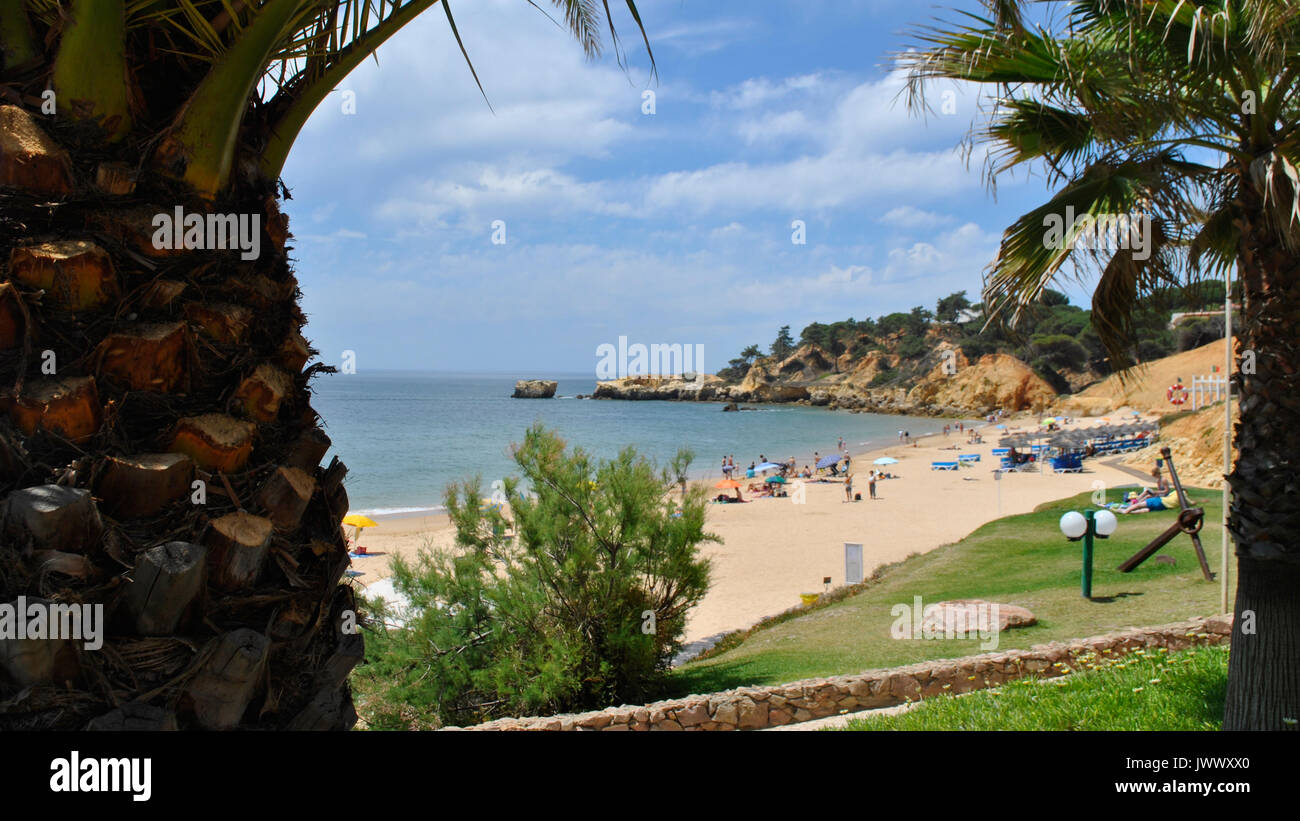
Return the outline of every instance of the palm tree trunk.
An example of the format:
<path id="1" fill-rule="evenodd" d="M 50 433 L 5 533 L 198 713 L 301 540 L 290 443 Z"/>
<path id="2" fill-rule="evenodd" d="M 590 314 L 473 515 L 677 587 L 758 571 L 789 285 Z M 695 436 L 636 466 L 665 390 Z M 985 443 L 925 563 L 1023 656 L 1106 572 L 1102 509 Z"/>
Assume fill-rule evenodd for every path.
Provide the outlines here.
<path id="1" fill-rule="evenodd" d="M 1238 554 L 1238 585 L 1224 724 L 1224 729 L 1295 729 L 1300 718 L 1300 474 L 1300 347 L 1296 343 L 1296 329 L 1300 327 L 1300 259 L 1283 245 L 1274 228 L 1265 221 L 1262 197 L 1244 174 L 1240 191 L 1242 243 L 1238 263 L 1243 295 L 1243 323 L 1239 339 L 1242 358 L 1236 377 L 1242 405 L 1234 440 L 1240 454 L 1228 479 L 1234 495 L 1228 523 Z"/>
<path id="2" fill-rule="evenodd" d="M 1300 568 L 1277 561 L 1257 561 L 1240 555 L 1238 565 L 1238 584 L 1224 723 L 1224 730 L 1266 730 L 1295 729 L 1300 713 L 1300 610 L 1295 603 L 1300 586 Z M 1243 634 L 1242 626 L 1256 632 Z M 1254 617 L 1244 620 L 1246 613 L 1253 613 Z"/>
<path id="3" fill-rule="evenodd" d="M 101 605 L 109 623 L 103 648 L 89 651 L 79 642 L 0 642 L 0 728 L 239 728 L 346 729 L 356 721 L 346 676 L 362 656 L 351 589 L 339 583 L 349 561 L 339 522 L 348 509 L 341 463 L 319 466 L 330 444 L 310 406 L 311 350 L 298 332 L 304 321 L 285 246 L 288 225 L 268 191 L 237 187 L 213 209 L 199 199 L 180 201 L 161 177 L 146 171 L 133 185 L 97 152 L 81 155 L 74 132 L 13 107 L 0 107 L 0 125 L 23 134 L 0 142 L 31 152 L 21 157 L 1 153 L 0 252 L 10 275 L 0 294 L 0 604 L 25 598 Z M 214 250 L 210 231 L 200 249 L 159 248 L 168 235 L 155 220 L 162 214 L 174 220 L 178 206 L 185 215 L 221 211 L 256 227 L 260 255 L 242 260 L 240 250 Z"/>

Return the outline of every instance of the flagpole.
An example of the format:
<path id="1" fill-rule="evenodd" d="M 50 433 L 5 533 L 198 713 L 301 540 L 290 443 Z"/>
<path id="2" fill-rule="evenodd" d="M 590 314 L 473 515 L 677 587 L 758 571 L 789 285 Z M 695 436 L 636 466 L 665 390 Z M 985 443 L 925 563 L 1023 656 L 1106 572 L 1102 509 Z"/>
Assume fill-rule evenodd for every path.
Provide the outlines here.
<path id="1" fill-rule="evenodd" d="M 1233 346 L 1231 289 L 1232 279 L 1232 270 L 1230 266 L 1225 273 L 1225 385 L 1226 389 L 1225 404 L 1224 460 L 1224 478 L 1222 492 L 1222 537 L 1220 574 L 1221 586 L 1221 613 L 1230 612 L 1228 579 L 1229 563 L 1229 535 L 1228 524 L 1230 501 L 1230 488 L 1226 477 L 1232 471 L 1232 407 L 1231 384 Z"/>

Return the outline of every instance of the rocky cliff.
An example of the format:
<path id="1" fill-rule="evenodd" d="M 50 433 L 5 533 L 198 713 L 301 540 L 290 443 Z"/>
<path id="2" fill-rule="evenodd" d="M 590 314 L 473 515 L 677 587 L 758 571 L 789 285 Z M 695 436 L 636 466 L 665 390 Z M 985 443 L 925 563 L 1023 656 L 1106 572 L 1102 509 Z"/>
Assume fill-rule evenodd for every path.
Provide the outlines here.
<path id="1" fill-rule="evenodd" d="M 593 399 L 714 401 L 744 403 L 798 403 L 862 411 L 919 415 L 956 415 L 983 414 L 998 408 L 1009 411 L 1044 408 L 1057 398 L 1052 388 L 1023 362 L 1006 354 L 989 354 L 971 364 L 958 349 L 941 342 L 932 353 L 938 364 L 918 379 L 902 381 L 899 385 L 879 384 L 898 364 L 898 356 L 875 350 L 856 360 L 846 356 L 835 357 L 815 345 L 803 345 L 783 360 L 766 359 L 754 364 L 740 384 L 730 385 L 713 375 L 690 381 L 673 377 L 635 377 L 598 383 Z"/>

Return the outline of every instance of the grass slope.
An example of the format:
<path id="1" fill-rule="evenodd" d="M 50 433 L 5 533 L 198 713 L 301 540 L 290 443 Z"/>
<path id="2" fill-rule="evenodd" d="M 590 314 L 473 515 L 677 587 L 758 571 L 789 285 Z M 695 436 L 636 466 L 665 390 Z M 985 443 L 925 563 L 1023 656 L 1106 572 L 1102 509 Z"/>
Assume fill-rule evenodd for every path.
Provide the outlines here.
<path id="1" fill-rule="evenodd" d="M 895 604 L 912 605 L 916 595 L 927 605 L 947 599 L 978 598 L 1026 607 L 1037 615 L 1038 625 L 1002 632 L 997 649 L 1025 648 L 1042 642 L 1090 636 L 1125 627 L 1160 624 L 1218 612 L 1219 585 L 1203 580 L 1188 536 L 1180 535 L 1157 554 L 1176 558 L 1176 567 L 1156 562 L 1154 557 L 1130 574 L 1120 574 L 1115 568 L 1176 519 L 1173 511 L 1121 517 L 1116 535 L 1096 542 L 1092 602 L 1080 595 L 1081 543 L 1066 541 L 1057 528 L 1061 513 L 1090 507 L 1091 493 L 1041 505 L 1034 512 L 991 521 L 960 542 L 909 558 L 887 570 L 861 592 L 751 631 L 737 646 L 703 657 L 673 672 L 671 696 L 716 691 L 747 685 L 778 684 L 796 680 L 982 653 L 979 640 L 894 640 L 890 634 Z M 1220 492 L 1193 488 L 1188 494 L 1206 510 L 1206 524 L 1200 535 L 1213 571 L 1220 565 Z"/>
<path id="2" fill-rule="evenodd" d="M 1051 730 L 1142 731 L 1147 730 L 1221 730 L 1228 665 L 1228 647 L 1219 645 L 1169 653 L 1163 649 L 1139 652 L 1066 677 L 1043 680 L 1020 680 L 992 690 L 927 699 L 902 714 L 870 716 L 850 721 L 843 729 L 856 731 Z"/>

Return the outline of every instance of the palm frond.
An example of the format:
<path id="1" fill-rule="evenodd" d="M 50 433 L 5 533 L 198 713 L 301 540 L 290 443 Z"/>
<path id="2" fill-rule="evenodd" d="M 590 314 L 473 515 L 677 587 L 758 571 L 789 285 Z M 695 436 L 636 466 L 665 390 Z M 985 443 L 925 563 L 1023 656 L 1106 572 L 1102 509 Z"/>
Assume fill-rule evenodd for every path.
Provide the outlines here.
<path id="1" fill-rule="evenodd" d="M 1236 224 L 1240 214 L 1235 204 L 1229 200 L 1201 218 L 1200 229 L 1188 244 L 1188 264 L 1194 275 L 1219 277 L 1235 266 L 1240 239 L 1240 232 Z"/>
<path id="2" fill-rule="evenodd" d="M 1133 239 L 1116 232 L 1149 224 L 1152 245 L 1148 250 L 1153 258 L 1186 242 L 1199 213 L 1193 206 L 1195 181 L 1215 170 L 1186 161 L 1171 151 L 1133 158 L 1113 158 L 1093 164 L 1083 175 L 1064 186 L 1050 201 L 1020 217 L 1004 234 L 996 259 L 991 263 L 984 290 L 984 300 L 990 307 L 990 317 L 1006 316 L 1013 326 L 1022 311 L 1037 301 L 1068 261 L 1074 263 L 1078 272 L 1095 266 L 1105 271 L 1124 247 L 1098 247 L 1088 242 L 1099 237 L 1087 233 L 1095 227 L 1114 228 L 1116 233 L 1108 237 L 1118 246 L 1130 245 Z M 1170 261 L 1166 259 L 1149 270 L 1167 273 Z"/>
<path id="3" fill-rule="evenodd" d="M 1136 346 L 1133 331 L 1133 308 L 1141 296 L 1164 286 L 1178 286 L 1180 282 L 1175 273 L 1175 258 L 1162 222 L 1157 220 L 1152 223 L 1151 247 L 1140 254 L 1129 248 L 1117 248 L 1104 268 L 1094 290 L 1091 317 L 1092 325 L 1107 352 L 1111 366 L 1124 378 L 1124 371 L 1135 363 L 1134 350 Z"/>

